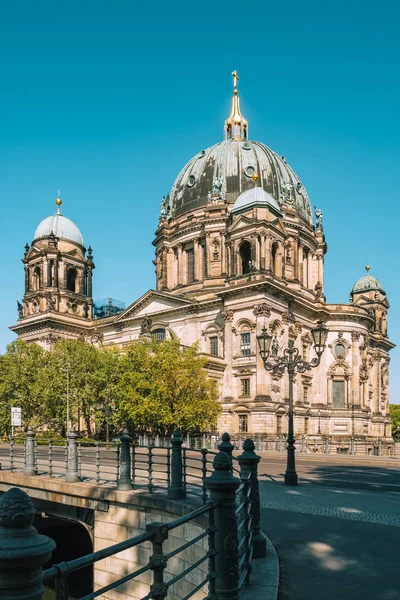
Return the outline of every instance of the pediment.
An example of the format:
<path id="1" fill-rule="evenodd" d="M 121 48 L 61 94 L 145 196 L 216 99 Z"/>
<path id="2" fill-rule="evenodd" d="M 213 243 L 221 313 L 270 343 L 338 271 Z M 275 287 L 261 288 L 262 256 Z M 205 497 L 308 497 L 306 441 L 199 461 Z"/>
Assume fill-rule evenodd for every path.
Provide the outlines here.
<path id="1" fill-rule="evenodd" d="M 177 297 L 165 292 L 158 292 L 154 290 L 150 290 L 125 309 L 122 313 L 118 314 L 114 322 L 124 321 L 133 317 L 138 317 L 170 310 L 173 308 L 185 307 L 193 305 L 193 302 L 186 299 Z"/>
<path id="2" fill-rule="evenodd" d="M 273 224 L 275 228 L 281 232 L 286 236 L 288 236 L 288 234 L 286 228 L 281 219 L 280 219 L 273 223 Z"/>
<path id="3" fill-rule="evenodd" d="M 240 215 L 235 221 L 228 229 L 229 232 L 232 233 L 236 231 L 249 226 L 249 225 L 253 225 L 257 222 L 253 219 L 251 219 L 242 215 Z"/>
<path id="4" fill-rule="evenodd" d="M 43 250 L 40 249 L 34 246 L 32 246 L 29 250 L 25 258 L 28 260 L 34 259 L 34 258 L 43 254 Z"/>

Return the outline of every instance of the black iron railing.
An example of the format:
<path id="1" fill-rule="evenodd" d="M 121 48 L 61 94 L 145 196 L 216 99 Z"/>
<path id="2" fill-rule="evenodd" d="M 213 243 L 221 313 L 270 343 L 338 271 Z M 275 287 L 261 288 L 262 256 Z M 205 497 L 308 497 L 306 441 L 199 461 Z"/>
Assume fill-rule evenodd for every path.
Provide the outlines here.
<path id="1" fill-rule="evenodd" d="M 217 453 L 213 453 L 213 463 L 211 468 L 207 448 L 196 451 L 182 448 L 180 432 L 176 430 L 171 441 L 172 448 L 150 447 L 145 449 L 132 448 L 130 436 L 124 431 L 116 451 L 117 457 L 116 489 L 129 490 L 143 478 L 150 491 L 154 489 L 160 473 L 166 465 L 165 487 L 169 498 L 184 498 L 193 484 L 192 492 L 202 498 L 204 505 L 169 523 L 152 523 L 147 525 L 144 533 L 74 560 L 53 565 L 44 574 L 44 581 L 53 582 L 57 600 L 68 600 L 68 578 L 70 574 L 126 550 L 151 542 L 152 554 L 133 570 L 86 595 L 80 600 L 91 600 L 132 581 L 151 570 L 152 576 L 148 591 L 141 600 L 157 600 L 168 597 L 168 590 L 184 578 L 191 591 L 185 591 L 184 600 L 188 600 L 201 589 L 209 600 L 220 597 L 238 600 L 241 586 L 250 580 L 252 556 L 265 556 L 266 548 L 265 537 L 260 531 L 260 503 L 257 471 L 260 458 L 254 451 L 254 442 L 249 439 L 245 441 L 242 454 L 236 458 L 231 456 L 233 447 L 228 434 L 224 434 Z M 37 567 L 47 562 L 55 544 L 45 536 L 38 536 L 31 524 L 35 510 L 28 496 L 16 488 L 12 488 L 0 500 L 0 510 L 7 510 L 8 517 L 0 525 L 0 539 L 4 532 L 4 548 L 0 547 L 0 574 L 4 567 L 8 573 L 7 580 L 0 579 L 0 598 L 3 584 L 9 585 L 11 574 L 14 579 L 13 587 L 21 592 L 15 599 L 30 597 L 26 589 L 37 584 L 41 570 Z M 24 523 L 26 537 L 37 537 L 38 553 L 32 551 L 34 543 L 27 544 L 26 561 L 33 560 L 35 577 L 30 576 L 29 566 L 24 562 L 24 570 L 29 576 L 21 578 L 21 569 L 13 563 L 6 565 L 1 563 L 11 557 L 13 544 L 17 544 L 21 534 L 23 505 L 27 508 Z M 83 451 L 79 456 L 75 435 L 71 434 L 66 452 L 67 464 L 65 480 L 73 482 L 79 479 L 84 471 Z M 200 533 L 195 532 L 178 547 L 166 546 L 169 532 L 189 522 L 200 525 Z M 25 442 L 24 471 L 28 475 L 38 472 L 34 449 L 34 433 L 29 430 Z M 99 467 L 101 448 L 97 444 L 94 449 L 93 478 L 100 480 Z M 176 565 L 170 569 L 167 561 L 184 552 L 185 560 L 180 571 Z M 201 554 L 188 563 L 186 551 L 196 543 L 201 550 Z M 13 505 L 19 518 L 14 520 L 11 515 Z M 138 452 L 145 456 L 142 466 L 137 457 Z M 141 468 L 148 469 L 147 478 L 141 474 Z M 205 549 L 201 542 L 205 539 L 209 540 Z M 36 586 L 34 598 L 39 598 Z M 12 535 L 13 527 L 19 529 Z M 201 473 L 193 479 L 193 473 Z"/>
<path id="2" fill-rule="evenodd" d="M 207 574 L 202 576 L 201 581 L 184 597 L 188 600 L 201 589 L 207 590 L 209 599 L 215 598 L 215 583 L 216 579 L 215 560 L 215 541 L 216 529 L 214 521 L 214 513 L 217 503 L 209 502 L 207 504 L 169 523 L 154 522 L 146 525 L 146 532 L 109 547 L 70 561 L 54 565 L 43 573 L 43 581 L 54 585 L 56 600 L 68 600 L 68 579 L 70 574 L 126 550 L 142 545 L 146 542 L 151 542 L 152 548 L 152 553 L 147 563 L 134 571 L 123 576 L 81 598 L 80 600 L 91 600 L 100 596 L 128 582 L 151 570 L 153 574 L 149 593 L 143 596 L 142 600 L 156 599 L 167 596 L 169 589 L 180 580 L 185 578 L 203 564 L 207 562 Z M 164 545 L 170 532 L 182 525 L 196 520 L 204 514 L 208 517 L 208 525 L 204 531 L 190 540 L 169 552 L 164 552 Z M 176 575 L 167 572 L 168 562 L 171 558 L 185 551 L 205 538 L 208 538 L 208 550 L 205 550 L 203 556 Z"/>

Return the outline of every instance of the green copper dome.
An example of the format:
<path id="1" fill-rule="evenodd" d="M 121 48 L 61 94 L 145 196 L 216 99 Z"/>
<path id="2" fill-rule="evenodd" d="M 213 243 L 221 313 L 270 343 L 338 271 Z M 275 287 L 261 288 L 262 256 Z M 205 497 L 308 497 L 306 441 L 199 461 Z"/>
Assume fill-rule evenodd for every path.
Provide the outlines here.
<path id="1" fill-rule="evenodd" d="M 367 267 L 367 274 L 360 278 L 354 285 L 352 289 L 352 294 L 356 293 L 365 292 L 373 290 L 377 290 L 386 295 L 386 293 L 383 288 L 380 282 L 374 277 L 369 274 L 369 267 Z"/>

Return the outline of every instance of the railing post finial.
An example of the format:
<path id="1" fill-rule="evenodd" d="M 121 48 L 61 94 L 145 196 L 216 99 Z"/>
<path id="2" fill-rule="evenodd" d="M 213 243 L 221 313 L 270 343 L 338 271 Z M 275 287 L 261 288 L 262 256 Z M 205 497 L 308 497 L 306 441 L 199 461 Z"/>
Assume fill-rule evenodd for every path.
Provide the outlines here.
<path id="1" fill-rule="evenodd" d="M 231 439 L 229 433 L 225 432 L 221 437 L 222 442 L 218 445 L 218 449 L 223 452 L 224 452 L 228 455 L 231 462 L 231 470 L 233 465 L 232 462 L 232 454 L 234 447 L 231 442 L 230 439 Z"/>
<path id="2" fill-rule="evenodd" d="M 35 509 L 31 500 L 27 494 L 18 488 L 11 488 L 1 496 L 0 503 L 0 597 L 6 599 L 11 598 L 15 600 L 41 600 L 44 590 L 42 580 L 42 567 L 51 557 L 52 552 L 56 546 L 55 541 L 44 535 L 39 535 L 36 529 L 32 525 L 35 514 Z"/>
<path id="3" fill-rule="evenodd" d="M 246 439 L 243 445 L 243 453 L 237 457 L 240 467 L 240 476 L 242 480 L 246 480 L 250 474 L 251 494 L 250 492 L 251 504 L 252 527 L 253 533 L 253 554 L 254 558 L 266 557 L 266 535 L 260 531 L 260 499 L 258 475 L 258 467 L 261 457 L 255 453 L 255 445 L 252 439 Z"/>

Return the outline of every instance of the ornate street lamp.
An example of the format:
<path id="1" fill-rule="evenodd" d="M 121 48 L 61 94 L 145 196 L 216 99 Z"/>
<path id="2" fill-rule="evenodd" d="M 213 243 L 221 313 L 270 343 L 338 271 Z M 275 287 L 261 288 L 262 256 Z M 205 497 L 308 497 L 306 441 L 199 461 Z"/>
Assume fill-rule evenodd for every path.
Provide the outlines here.
<path id="1" fill-rule="evenodd" d="M 268 363 L 268 359 L 271 345 L 272 337 L 264 327 L 261 332 L 257 337 L 260 355 L 263 361 L 265 369 L 275 374 L 283 374 L 287 368 L 289 379 L 289 397 L 287 463 L 284 481 L 285 485 L 295 486 L 299 483 L 295 467 L 295 447 L 293 411 L 293 380 L 295 371 L 304 372 L 318 366 L 325 348 L 328 332 L 322 321 L 318 321 L 316 327 L 311 330 L 314 343 L 314 347 L 317 357 L 313 358 L 310 362 L 303 360 L 294 344 L 293 340 L 289 340 L 288 348 L 284 349 L 284 356 L 273 356 Z"/>

